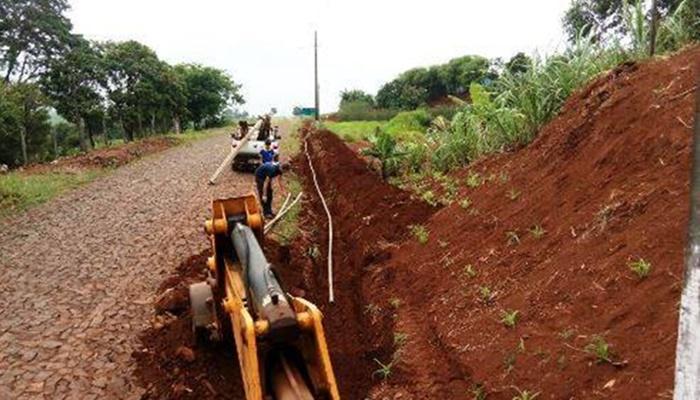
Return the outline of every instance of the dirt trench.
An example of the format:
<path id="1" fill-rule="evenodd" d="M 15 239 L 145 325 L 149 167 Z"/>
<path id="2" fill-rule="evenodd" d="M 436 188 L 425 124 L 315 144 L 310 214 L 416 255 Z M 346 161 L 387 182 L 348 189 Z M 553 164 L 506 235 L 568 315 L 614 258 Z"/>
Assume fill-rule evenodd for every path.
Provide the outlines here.
<path id="1" fill-rule="evenodd" d="M 408 193 L 382 182 L 374 171 L 336 136 L 327 131 L 315 131 L 307 126 L 302 131 L 303 138 L 308 140 L 309 150 L 319 182 L 334 219 L 334 269 L 335 303 L 328 303 L 327 248 L 327 220 L 312 180 L 306 156 L 303 152 L 292 162 L 294 170 L 301 178 L 305 194 L 299 224 L 301 233 L 291 245 L 283 246 L 268 238 L 265 245 L 266 255 L 277 268 L 285 289 L 316 304 L 324 314 L 324 326 L 331 356 L 342 399 L 362 399 L 367 397 L 372 386 L 382 381 L 375 372 L 379 367 L 378 361 L 389 364 L 394 352 L 393 309 L 386 294 L 368 292 L 368 280 L 377 280 L 375 265 L 389 257 L 389 249 L 408 234 L 408 225 L 423 223 L 435 210 L 431 206 L 413 201 Z M 205 261 L 209 253 L 205 251 L 186 260 L 162 283 L 157 295 L 156 314 L 150 326 L 141 336 L 142 350 L 134 353 L 138 367 L 136 375 L 147 391 L 144 399 L 244 399 L 237 358 L 234 348 L 224 345 L 211 348 L 197 347 L 191 334 L 187 286 L 205 278 Z"/>

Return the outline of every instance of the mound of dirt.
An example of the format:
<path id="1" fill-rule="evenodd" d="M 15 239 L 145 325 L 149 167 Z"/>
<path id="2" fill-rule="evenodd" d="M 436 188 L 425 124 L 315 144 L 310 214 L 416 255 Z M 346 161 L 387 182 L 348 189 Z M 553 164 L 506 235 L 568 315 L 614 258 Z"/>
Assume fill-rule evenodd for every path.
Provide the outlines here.
<path id="1" fill-rule="evenodd" d="M 294 167 L 302 178 L 305 195 L 299 226 L 306 231 L 290 248 L 279 248 L 278 259 L 284 264 L 280 270 L 284 284 L 299 291 L 318 306 L 325 314 L 324 327 L 341 396 L 350 399 L 364 399 L 373 385 L 380 379 L 373 372 L 381 366 L 376 361 L 388 362 L 393 353 L 394 339 L 391 329 L 393 310 L 385 297 L 379 305 L 368 301 L 366 278 L 371 275 L 377 263 L 390 257 L 392 247 L 408 235 L 407 225 L 424 222 L 435 210 L 430 206 L 412 201 L 408 193 L 382 182 L 364 161 L 334 135 L 328 131 L 312 132 L 307 124 L 303 132 L 303 139 L 308 141 L 309 150 L 319 183 L 333 216 L 334 232 L 334 304 L 328 303 L 327 246 L 327 220 L 314 186 L 306 157 L 303 152 L 294 162 Z"/>
<path id="2" fill-rule="evenodd" d="M 153 137 L 135 141 L 122 145 L 113 147 L 94 150 L 76 156 L 64 157 L 59 158 L 50 163 L 32 165 L 24 169 L 28 173 L 35 173 L 51 171 L 66 171 L 89 168 L 115 168 L 126 164 L 146 155 L 162 151 L 179 143 L 179 140 L 169 137 Z"/>
<path id="3" fill-rule="evenodd" d="M 150 328 L 141 334 L 142 349 L 133 354 L 137 364 L 136 375 L 142 386 L 147 389 L 142 399 L 244 399 L 243 389 L 235 351 L 231 346 L 223 345 L 196 346 L 191 327 L 191 316 L 189 312 L 188 285 L 205 279 L 206 260 L 210 253 L 208 251 L 185 260 L 172 275 L 163 282 L 155 303 L 156 312 Z"/>
<path id="4" fill-rule="evenodd" d="M 511 399 L 519 390 L 541 393 L 539 398 L 653 398 L 669 396 L 672 390 L 677 323 L 688 212 L 690 161 L 695 88 L 700 71 L 700 48 L 695 47 L 669 58 L 638 64 L 625 64 L 595 81 L 568 101 L 559 116 L 542 130 L 536 142 L 515 153 L 491 157 L 452 177 L 460 182 L 476 172 L 485 181 L 476 189 L 462 188 L 459 199 L 470 198 L 472 205 L 466 210 L 456 204 L 440 210 L 427 221 L 428 241 L 424 246 L 413 239 L 390 249 L 391 257 L 375 269 L 380 277 L 364 289 L 376 297 L 397 296 L 401 301 L 394 328 L 407 338 L 397 365 L 397 375 L 373 391 L 373 399 L 407 393 L 409 398 L 432 399 L 487 394 L 489 399 Z M 631 267 L 651 265 L 651 273 L 643 279 Z M 515 320 L 514 326 L 507 327 L 507 313 Z"/>

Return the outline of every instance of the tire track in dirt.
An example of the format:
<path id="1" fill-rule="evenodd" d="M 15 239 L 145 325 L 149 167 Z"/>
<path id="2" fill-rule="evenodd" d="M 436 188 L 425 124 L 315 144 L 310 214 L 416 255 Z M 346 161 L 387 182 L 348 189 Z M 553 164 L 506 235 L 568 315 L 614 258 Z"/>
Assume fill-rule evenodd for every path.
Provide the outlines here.
<path id="1" fill-rule="evenodd" d="M 251 177 L 226 172 L 216 187 L 206 186 L 207 177 L 228 151 L 228 139 L 222 135 L 178 147 L 146 158 L 114 171 L 108 176 L 22 214 L 0 222 L 0 398 L 138 398 L 143 391 L 132 382 L 131 371 L 135 365 L 131 353 L 138 348 L 138 335 L 148 323 L 152 312 L 152 297 L 164 276 L 184 259 L 205 249 L 208 245 L 201 227 L 212 197 L 237 195 L 252 190 Z"/>

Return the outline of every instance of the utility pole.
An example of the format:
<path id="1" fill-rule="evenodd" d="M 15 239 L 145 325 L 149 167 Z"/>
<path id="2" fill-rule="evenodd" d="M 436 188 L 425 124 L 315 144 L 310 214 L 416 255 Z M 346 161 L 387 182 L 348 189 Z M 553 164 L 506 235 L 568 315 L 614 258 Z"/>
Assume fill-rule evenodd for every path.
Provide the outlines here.
<path id="1" fill-rule="evenodd" d="M 318 71 L 318 49 L 317 34 L 317 30 L 314 33 L 314 78 L 315 86 L 314 90 L 315 96 L 315 121 L 319 121 L 320 117 L 319 102 L 319 94 Z"/>
<path id="2" fill-rule="evenodd" d="M 697 90 L 695 123 L 694 130 L 693 157 L 690 200 L 691 205 L 685 265 L 684 282 L 681 296 L 678 335 L 676 354 L 674 400 L 695 400 L 700 399 L 700 90 Z"/>

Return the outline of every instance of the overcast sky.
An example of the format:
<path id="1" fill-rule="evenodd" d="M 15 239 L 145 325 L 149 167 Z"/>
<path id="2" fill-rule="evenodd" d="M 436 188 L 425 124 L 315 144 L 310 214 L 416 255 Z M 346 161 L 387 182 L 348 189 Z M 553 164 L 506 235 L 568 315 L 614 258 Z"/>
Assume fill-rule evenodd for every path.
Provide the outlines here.
<path id="1" fill-rule="evenodd" d="M 242 84 L 246 104 L 243 108 L 252 113 L 263 113 L 274 107 L 288 116 L 294 106 L 313 106 L 313 31 L 319 31 L 319 61 L 322 113 L 337 109 L 340 90 L 358 88 L 375 94 L 379 87 L 406 69 L 442 63 L 459 56 L 470 54 L 508 58 L 519 51 L 548 53 L 563 47 L 565 41 L 561 27 L 561 17 L 571 0 L 461 0 L 400 1 L 388 0 L 296 0 L 70 0 L 72 8 L 69 14 L 77 32 L 91 39 L 106 40 L 137 40 L 154 49 L 160 57 L 170 63 L 191 62 L 209 65 L 228 71 L 237 83 Z"/>

